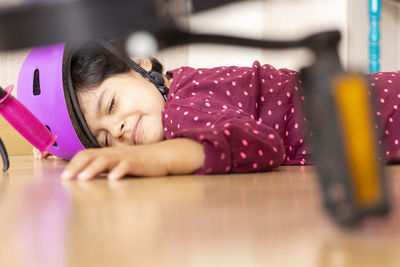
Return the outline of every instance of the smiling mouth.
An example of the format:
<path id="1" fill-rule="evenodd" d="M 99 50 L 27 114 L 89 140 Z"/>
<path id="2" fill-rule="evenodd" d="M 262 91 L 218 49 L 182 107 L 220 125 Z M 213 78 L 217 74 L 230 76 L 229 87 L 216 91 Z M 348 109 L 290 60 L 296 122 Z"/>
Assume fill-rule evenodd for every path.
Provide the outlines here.
<path id="1" fill-rule="evenodd" d="M 142 116 L 140 116 L 132 132 L 132 140 L 135 145 L 138 144 L 139 140 L 140 131 L 142 122 Z"/>

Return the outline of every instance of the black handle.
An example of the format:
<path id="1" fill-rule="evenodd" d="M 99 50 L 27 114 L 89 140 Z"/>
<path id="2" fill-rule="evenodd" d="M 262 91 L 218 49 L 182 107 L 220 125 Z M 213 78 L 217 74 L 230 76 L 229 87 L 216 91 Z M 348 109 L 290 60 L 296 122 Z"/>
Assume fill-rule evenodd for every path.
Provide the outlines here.
<path id="1" fill-rule="evenodd" d="M 9 160 L 7 151 L 3 142 L 0 137 L 0 153 L 2 158 L 3 164 L 3 172 L 7 171 L 9 167 Z"/>

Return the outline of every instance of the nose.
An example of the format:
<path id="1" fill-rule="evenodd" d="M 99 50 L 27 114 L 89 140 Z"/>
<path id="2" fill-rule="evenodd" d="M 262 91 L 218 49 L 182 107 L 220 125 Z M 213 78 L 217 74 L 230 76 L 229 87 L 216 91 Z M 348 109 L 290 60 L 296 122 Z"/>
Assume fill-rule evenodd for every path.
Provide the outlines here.
<path id="1" fill-rule="evenodd" d="M 120 121 L 122 122 L 117 123 L 114 128 L 111 134 L 112 134 L 113 138 L 118 139 L 116 140 L 121 140 L 123 137 L 125 125 L 126 123 L 124 121 Z"/>

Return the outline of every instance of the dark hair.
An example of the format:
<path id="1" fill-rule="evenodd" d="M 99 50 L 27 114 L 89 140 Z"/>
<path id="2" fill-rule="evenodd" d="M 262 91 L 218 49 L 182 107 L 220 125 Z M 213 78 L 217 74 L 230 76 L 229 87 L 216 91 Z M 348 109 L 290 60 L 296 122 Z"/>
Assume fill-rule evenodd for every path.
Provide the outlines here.
<path id="1" fill-rule="evenodd" d="M 116 56 L 107 51 L 100 44 L 92 42 L 94 43 L 88 43 L 80 47 L 77 51 L 73 53 L 71 60 L 71 79 L 74 90 L 79 91 L 86 90 L 99 85 L 106 79 L 114 75 L 128 72 L 132 70 L 128 65 Z M 152 70 L 162 74 L 163 70 L 163 65 L 155 58 L 151 58 Z M 121 47 L 118 42 L 113 41 L 112 43 L 120 52 Z"/>

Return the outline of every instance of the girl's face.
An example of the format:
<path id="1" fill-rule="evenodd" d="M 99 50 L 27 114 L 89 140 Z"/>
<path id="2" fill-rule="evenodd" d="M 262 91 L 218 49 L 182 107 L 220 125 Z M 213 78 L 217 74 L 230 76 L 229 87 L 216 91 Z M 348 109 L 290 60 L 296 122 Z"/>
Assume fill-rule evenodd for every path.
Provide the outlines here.
<path id="1" fill-rule="evenodd" d="M 78 93 L 78 98 L 80 106 L 89 127 L 101 146 L 110 146 L 133 145 L 154 143 L 164 139 L 164 135 L 161 118 L 161 112 L 164 106 L 165 101 L 154 85 L 144 78 L 139 74 L 132 70 L 130 73 L 118 74 L 107 79 L 99 86 L 91 90 Z"/>

